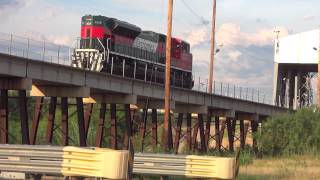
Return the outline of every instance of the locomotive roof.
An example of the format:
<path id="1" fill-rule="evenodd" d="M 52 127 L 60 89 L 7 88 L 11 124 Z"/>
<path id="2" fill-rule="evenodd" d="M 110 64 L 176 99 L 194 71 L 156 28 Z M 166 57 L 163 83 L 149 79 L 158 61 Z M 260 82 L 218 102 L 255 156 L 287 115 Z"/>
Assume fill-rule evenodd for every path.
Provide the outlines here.
<path id="1" fill-rule="evenodd" d="M 102 21 L 105 26 L 113 32 L 119 34 L 131 37 L 135 37 L 141 33 L 141 28 L 137 26 L 124 21 L 119 20 L 115 18 L 108 17 L 99 15 L 86 15 L 82 17 L 82 20 L 89 20 L 85 18 L 90 18 L 93 20 L 97 20 Z"/>

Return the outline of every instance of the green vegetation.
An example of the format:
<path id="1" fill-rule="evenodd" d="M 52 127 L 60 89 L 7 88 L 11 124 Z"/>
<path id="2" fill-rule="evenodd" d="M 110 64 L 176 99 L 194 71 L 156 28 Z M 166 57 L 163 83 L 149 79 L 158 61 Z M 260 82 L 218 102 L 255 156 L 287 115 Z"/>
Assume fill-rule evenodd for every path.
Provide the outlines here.
<path id="1" fill-rule="evenodd" d="M 311 154 L 316 155 L 319 153 L 320 145 L 320 112 L 312 108 L 299 110 L 299 111 L 293 114 L 284 114 L 267 119 L 267 121 L 263 122 L 262 127 L 261 133 L 256 135 L 258 139 L 259 147 L 260 151 L 262 155 L 275 156 L 285 156 L 307 154 Z"/>

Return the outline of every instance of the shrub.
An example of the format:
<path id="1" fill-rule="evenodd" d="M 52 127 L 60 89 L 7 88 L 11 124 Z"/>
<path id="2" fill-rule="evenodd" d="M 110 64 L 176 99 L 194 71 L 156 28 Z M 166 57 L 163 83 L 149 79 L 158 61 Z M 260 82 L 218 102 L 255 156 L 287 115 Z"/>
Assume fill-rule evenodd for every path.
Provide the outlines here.
<path id="1" fill-rule="evenodd" d="M 259 148 L 262 153 L 266 155 L 274 155 L 272 156 L 283 155 L 301 154 L 312 153 L 318 153 L 317 151 L 320 147 L 320 112 L 312 108 L 305 108 L 307 109 L 302 109 L 293 114 L 284 114 L 273 117 L 266 120 L 262 125 L 262 129 L 260 134 L 257 134 Z"/>

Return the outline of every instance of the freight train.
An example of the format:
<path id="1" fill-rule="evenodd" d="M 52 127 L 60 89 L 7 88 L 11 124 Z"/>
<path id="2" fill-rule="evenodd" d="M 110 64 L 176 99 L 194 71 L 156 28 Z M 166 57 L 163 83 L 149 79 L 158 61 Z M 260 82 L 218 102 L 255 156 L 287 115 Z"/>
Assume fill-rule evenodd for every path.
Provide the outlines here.
<path id="1" fill-rule="evenodd" d="M 165 78 L 165 68 L 166 46 L 166 35 L 150 31 L 145 31 L 135 25 L 113 18 L 102 16 L 87 15 L 82 17 L 81 24 L 81 37 L 78 45 L 71 54 L 73 67 L 83 68 L 94 71 L 109 73 L 142 80 L 164 84 Z M 176 38 L 171 38 L 171 85 L 178 87 L 190 89 L 193 87 L 192 68 L 192 55 L 190 52 L 190 44 L 183 40 Z"/>

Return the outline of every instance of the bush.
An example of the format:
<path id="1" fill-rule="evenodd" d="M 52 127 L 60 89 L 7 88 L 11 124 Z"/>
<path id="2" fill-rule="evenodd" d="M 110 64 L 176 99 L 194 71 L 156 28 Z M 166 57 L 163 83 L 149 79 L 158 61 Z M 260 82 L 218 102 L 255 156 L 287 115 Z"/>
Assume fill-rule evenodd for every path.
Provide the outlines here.
<path id="1" fill-rule="evenodd" d="M 284 114 L 267 119 L 262 125 L 261 133 L 256 135 L 257 136 L 259 148 L 262 153 L 266 155 L 270 155 L 274 156 L 283 155 L 318 153 L 317 151 L 320 147 L 320 112 L 312 108 L 307 108 L 298 111 L 293 114 Z"/>

